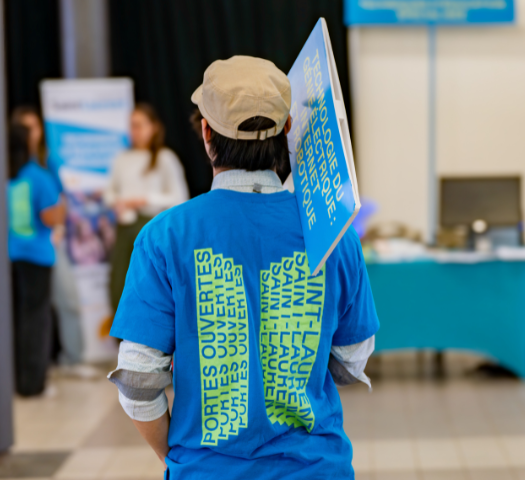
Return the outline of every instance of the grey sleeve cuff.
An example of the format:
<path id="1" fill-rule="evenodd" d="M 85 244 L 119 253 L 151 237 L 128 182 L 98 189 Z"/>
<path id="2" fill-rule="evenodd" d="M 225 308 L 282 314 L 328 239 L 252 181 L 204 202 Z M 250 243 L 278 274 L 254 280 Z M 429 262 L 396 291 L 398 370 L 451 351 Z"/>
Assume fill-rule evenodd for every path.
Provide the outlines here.
<path id="1" fill-rule="evenodd" d="M 164 389 L 172 383 L 172 374 L 169 369 L 173 357 L 158 350 L 136 343 L 124 340 L 120 345 L 117 369 L 108 375 L 108 379 L 119 388 L 119 401 L 127 415 L 133 419 L 144 422 L 152 421 L 163 415 L 168 408 L 168 401 Z"/>
<path id="2" fill-rule="evenodd" d="M 172 383 L 172 377 L 170 372 L 153 373 L 143 372 L 137 372 L 124 369 L 118 369 L 108 374 L 108 379 L 117 386 L 121 394 L 130 400 L 143 401 L 153 401 L 163 393 L 165 388 Z"/>
<path id="3" fill-rule="evenodd" d="M 332 346 L 328 367 L 333 377 L 335 383 L 340 386 L 348 385 L 360 382 L 365 383 L 371 391 L 371 382 L 364 372 L 368 359 L 374 350 L 375 344 L 375 335 L 360 343 L 347 346 Z"/>
<path id="4" fill-rule="evenodd" d="M 328 368 L 331 374 L 336 385 L 341 386 L 349 385 L 357 383 L 359 380 L 350 373 L 335 357 L 331 352 L 329 358 Z"/>

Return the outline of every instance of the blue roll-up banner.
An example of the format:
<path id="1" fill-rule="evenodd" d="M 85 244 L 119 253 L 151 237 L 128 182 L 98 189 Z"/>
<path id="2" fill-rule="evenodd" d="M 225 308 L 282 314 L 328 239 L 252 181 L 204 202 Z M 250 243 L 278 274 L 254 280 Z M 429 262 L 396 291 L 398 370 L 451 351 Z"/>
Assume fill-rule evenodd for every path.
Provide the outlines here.
<path id="1" fill-rule="evenodd" d="M 129 78 L 116 79 L 62 80 L 47 80 L 41 83 L 41 95 L 48 153 L 48 168 L 61 182 L 68 206 L 66 237 L 60 247 L 66 248 L 73 271 L 75 285 L 71 295 L 78 294 L 85 348 L 84 361 L 99 361 L 114 358 L 115 350 L 114 341 L 101 333 L 106 321 L 112 313 L 109 303 L 108 288 L 109 268 L 108 261 L 115 239 L 115 220 L 113 212 L 103 203 L 102 194 L 108 181 L 112 163 L 117 154 L 129 146 L 129 120 L 133 105 L 133 83 Z"/>
<path id="2" fill-rule="evenodd" d="M 133 82 L 125 77 L 114 79 L 48 80 L 41 82 L 41 92 L 46 138 L 50 162 L 53 168 L 58 170 L 66 190 L 84 191 L 103 188 L 107 181 L 109 169 L 116 154 L 129 146 L 129 116 L 133 107 Z"/>
<path id="3" fill-rule="evenodd" d="M 346 26 L 387 25 L 391 24 L 404 25 L 453 25 L 476 24 L 505 23 L 513 22 L 515 15 L 514 0 L 345 0 L 344 9 L 344 21 Z"/>
<path id="4" fill-rule="evenodd" d="M 317 274 L 358 213 L 360 206 L 348 122 L 339 79 L 325 20 L 320 18 L 288 75 L 292 89 L 292 101 L 291 114 L 293 122 L 291 131 L 288 135 L 293 182 L 299 207 L 309 266 L 313 275 Z"/>

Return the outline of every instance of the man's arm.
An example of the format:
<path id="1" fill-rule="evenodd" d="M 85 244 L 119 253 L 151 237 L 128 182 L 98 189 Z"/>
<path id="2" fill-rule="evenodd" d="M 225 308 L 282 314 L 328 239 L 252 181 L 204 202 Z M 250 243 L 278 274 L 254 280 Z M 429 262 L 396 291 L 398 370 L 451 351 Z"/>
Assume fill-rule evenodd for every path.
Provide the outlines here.
<path id="1" fill-rule="evenodd" d="M 166 467 L 165 458 L 169 454 L 168 435 L 170 420 L 169 412 L 167 410 L 161 417 L 151 421 L 145 421 L 145 422 L 133 419 L 132 420 L 135 426 L 139 432 L 155 452 L 161 461 Z"/>
<path id="2" fill-rule="evenodd" d="M 375 335 L 379 328 L 379 323 L 359 237 L 352 227 L 344 236 L 337 248 L 341 256 L 341 267 L 338 271 L 340 278 L 341 293 L 339 301 L 339 315 L 338 327 L 332 339 L 332 345 L 329 366 L 335 382 L 340 385 L 346 385 L 360 381 L 371 387 L 370 381 L 364 373 L 365 366 L 375 347 Z M 334 373 L 335 369 L 341 374 L 338 379 Z"/>
<path id="3" fill-rule="evenodd" d="M 65 223 L 66 211 L 66 207 L 64 201 L 60 200 L 58 203 L 41 211 L 40 216 L 41 221 L 46 226 L 51 228 Z"/>
<path id="4" fill-rule="evenodd" d="M 168 435 L 170 420 L 167 397 L 164 390 L 172 381 L 170 367 L 172 356 L 161 351 L 147 346 L 123 340 L 120 345 L 117 369 L 108 375 L 109 380 L 119 388 L 119 400 L 125 412 L 132 420 L 135 426 L 143 437 L 153 449 L 161 461 L 165 464 L 165 458 L 169 451 L 168 440 Z"/>

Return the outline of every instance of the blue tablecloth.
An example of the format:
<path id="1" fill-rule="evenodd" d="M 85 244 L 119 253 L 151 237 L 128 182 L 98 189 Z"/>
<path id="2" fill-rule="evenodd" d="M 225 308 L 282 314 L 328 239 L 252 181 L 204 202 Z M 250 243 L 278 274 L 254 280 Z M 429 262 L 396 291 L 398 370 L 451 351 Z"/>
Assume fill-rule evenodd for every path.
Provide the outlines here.
<path id="1" fill-rule="evenodd" d="M 376 338 L 376 351 L 413 348 L 457 349 L 478 352 L 494 359 L 520 376 L 525 378 L 525 262 L 512 262 L 494 261 L 471 264 L 424 262 L 385 264 L 368 264 L 368 270 L 381 326 Z"/>

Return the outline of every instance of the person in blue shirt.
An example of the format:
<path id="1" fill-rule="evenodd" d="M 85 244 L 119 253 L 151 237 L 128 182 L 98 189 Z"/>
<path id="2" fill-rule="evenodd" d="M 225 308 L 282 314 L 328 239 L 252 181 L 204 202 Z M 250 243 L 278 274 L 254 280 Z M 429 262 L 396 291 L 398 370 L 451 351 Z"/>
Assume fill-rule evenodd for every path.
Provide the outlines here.
<path id="1" fill-rule="evenodd" d="M 29 147 L 29 131 L 25 126 L 13 125 L 9 135 L 9 181 L 7 191 L 8 217 L 8 247 L 12 268 L 12 278 L 14 301 L 15 367 L 16 390 L 20 395 L 29 396 L 43 393 L 50 353 L 52 328 L 50 302 L 51 268 L 55 261 L 55 254 L 51 239 L 52 227 L 64 221 L 64 207 L 60 200 L 59 191 L 49 172 L 36 163 L 30 160 Z"/>
<path id="2" fill-rule="evenodd" d="M 54 226 L 52 238 L 55 249 L 56 260 L 52 270 L 51 285 L 51 302 L 56 314 L 60 346 L 60 352 L 58 358 L 59 372 L 68 376 L 75 376 L 79 378 L 93 378 L 99 376 L 99 372 L 89 365 L 83 364 L 84 340 L 81 326 L 80 305 L 76 281 L 71 262 L 68 255 L 65 235 L 66 231 L 65 224 Z M 65 207 L 67 205 L 64 187 L 59 174 L 60 165 L 56 158 L 49 156 L 46 144 L 42 119 L 37 109 L 30 105 L 16 107 L 11 116 L 11 123 L 25 126 L 29 131 L 29 151 L 32 161 L 37 163 L 48 171 L 61 195 Z"/>
<path id="3" fill-rule="evenodd" d="M 165 465 L 165 479 L 354 479 L 351 444 L 343 429 L 342 405 L 335 385 L 362 381 L 370 385 L 363 368 L 374 347 L 374 336 L 379 326 L 359 239 L 350 227 L 317 276 L 311 276 L 295 194 L 284 190 L 278 175 L 289 162 L 287 135 L 293 126 L 290 113 L 291 89 L 287 76 L 270 62 L 259 58 L 239 56 L 215 62 L 205 71 L 203 83 L 191 98 L 198 107 L 194 120 L 198 123 L 214 174 L 212 191 L 167 211 L 148 223 L 136 240 L 124 292 L 110 333 L 121 340 L 118 368 L 108 376 L 118 387 L 120 404 Z M 164 388 L 173 380 L 175 395 L 170 416 Z"/>
<path id="4" fill-rule="evenodd" d="M 54 159 L 49 157 L 45 139 L 43 122 L 39 112 L 36 107 L 29 105 L 23 105 L 15 108 L 11 115 L 11 124 L 15 126 L 19 124 L 25 126 L 28 130 L 29 153 L 32 161 L 47 169 L 61 194 L 64 193 L 64 188 L 59 175 L 59 163 Z"/>

